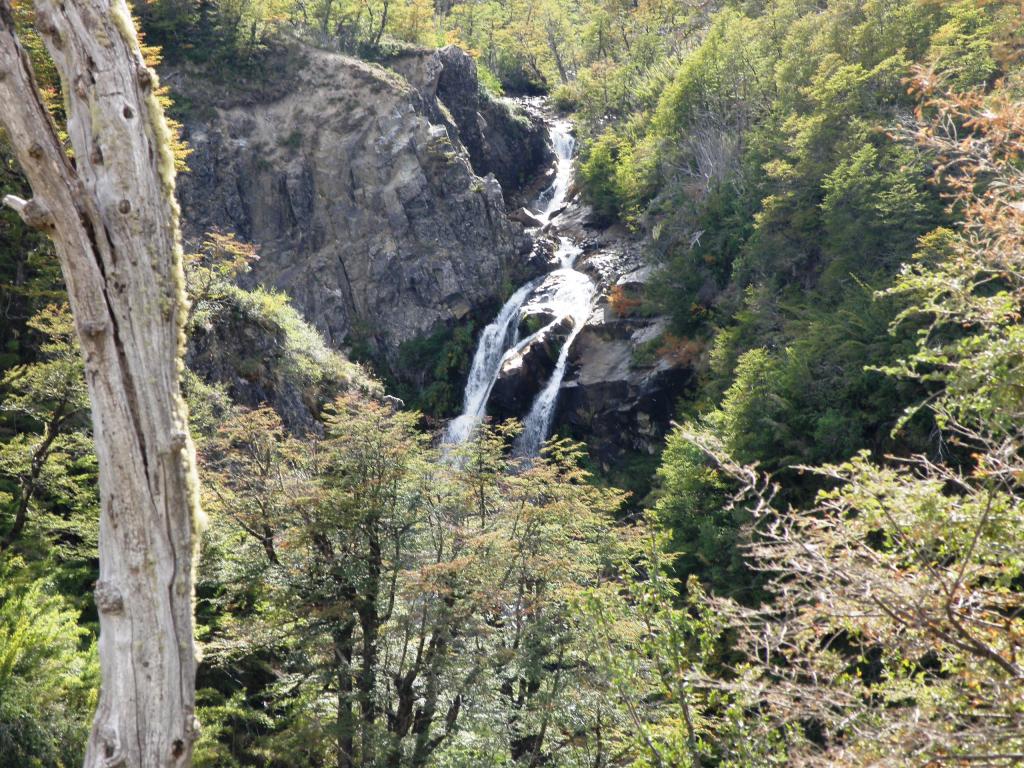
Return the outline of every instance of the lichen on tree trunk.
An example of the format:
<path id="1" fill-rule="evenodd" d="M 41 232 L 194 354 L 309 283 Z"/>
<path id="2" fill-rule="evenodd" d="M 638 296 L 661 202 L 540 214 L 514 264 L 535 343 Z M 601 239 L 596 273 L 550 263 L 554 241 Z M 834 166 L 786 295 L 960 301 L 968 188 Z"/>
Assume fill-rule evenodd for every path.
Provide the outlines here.
<path id="1" fill-rule="evenodd" d="M 0 118 L 33 191 L 33 200 L 5 199 L 30 225 L 45 231 L 56 245 L 83 353 L 91 402 L 100 481 L 100 577 L 94 593 L 100 619 L 101 692 L 84 764 L 89 768 L 188 766 L 198 729 L 194 714 L 195 656 L 192 610 L 192 566 L 200 516 L 193 449 L 179 383 L 186 306 L 170 135 L 154 90 L 157 78 L 143 61 L 125 0 L 37 0 L 35 23 L 60 74 L 73 159 L 69 158 L 39 94 L 29 57 L 18 41 L 9 0 L 0 0 Z"/>

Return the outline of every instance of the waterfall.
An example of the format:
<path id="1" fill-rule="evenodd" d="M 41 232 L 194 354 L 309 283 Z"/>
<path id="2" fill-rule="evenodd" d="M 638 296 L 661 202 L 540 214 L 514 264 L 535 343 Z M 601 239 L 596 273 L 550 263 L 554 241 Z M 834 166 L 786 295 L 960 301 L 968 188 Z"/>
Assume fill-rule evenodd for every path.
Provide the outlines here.
<path id="1" fill-rule="evenodd" d="M 567 237 L 559 237 L 555 253 L 558 266 L 541 280 L 534 280 L 522 286 L 505 302 L 494 321 L 484 329 L 478 342 L 464 394 L 462 413 L 448 424 L 442 439 L 443 443 L 451 445 L 465 442 L 483 419 L 488 398 L 499 375 L 504 361 L 535 338 L 566 318 L 572 321 L 572 329 L 561 349 L 551 376 L 539 392 L 524 421 L 524 431 L 516 443 L 517 452 L 524 455 L 536 455 L 550 431 L 558 394 L 566 369 L 571 345 L 587 320 L 592 304 L 595 288 L 589 277 L 574 269 L 575 260 L 581 252 L 579 245 Z M 573 158 L 576 144 L 567 121 L 554 121 L 548 129 L 557 160 L 555 177 L 551 185 L 540 196 L 535 214 L 543 229 L 564 208 L 572 177 Z M 518 330 L 524 305 L 531 299 L 550 313 L 556 320 L 526 339 L 520 340 Z"/>
<path id="2" fill-rule="evenodd" d="M 516 441 L 516 453 L 527 456 L 537 455 L 550 432 L 559 391 L 566 371 L 570 350 L 575 339 L 586 323 L 591 309 L 595 288 L 589 277 L 567 266 L 552 273 L 552 277 L 560 276 L 565 281 L 565 287 L 553 297 L 561 317 L 569 317 L 572 322 L 572 330 L 562 346 L 553 371 L 549 379 L 536 397 L 527 415 L 523 420 L 523 432 Z"/>
<path id="3" fill-rule="evenodd" d="M 549 133 L 557 160 L 555 178 L 551 186 L 541 194 L 539 202 L 544 206 L 537 214 L 543 226 L 550 222 L 556 212 L 565 205 L 567 193 L 572 180 L 573 160 L 576 146 L 576 142 L 569 131 L 570 127 L 568 121 L 556 121 L 550 125 Z"/>
<path id="4" fill-rule="evenodd" d="M 458 444 L 466 441 L 483 416 L 487 399 L 498 375 L 504 356 L 518 341 L 518 327 L 521 308 L 536 286 L 535 281 L 522 286 L 506 301 L 495 320 L 485 328 L 481 334 L 473 359 L 464 394 L 462 413 L 448 424 L 443 437 L 443 443 Z"/>

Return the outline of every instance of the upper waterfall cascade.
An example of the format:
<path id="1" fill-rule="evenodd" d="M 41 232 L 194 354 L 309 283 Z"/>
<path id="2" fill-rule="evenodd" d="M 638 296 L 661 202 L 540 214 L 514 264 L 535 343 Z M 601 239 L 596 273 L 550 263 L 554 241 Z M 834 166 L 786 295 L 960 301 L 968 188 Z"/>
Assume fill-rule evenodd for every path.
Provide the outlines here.
<path id="1" fill-rule="evenodd" d="M 530 343 L 567 319 L 571 322 L 571 331 L 560 349 L 557 361 L 548 381 L 542 386 L 523 421 L 523 432 L 516 442 L 516 451 L 524 455 L 536 455 L 550 433 L 560 388 L 566 372 L 571 345 L 591 314 L 596 288 L 589 277 L 575 268 L 576 260 L 582 250 L 570 237 L 558 236 L 555 253 L 556 267 L 543 278 L 526 283 L 513 293 L 490 324 L 481 332 L 464 393 L 462 413 L 450 422 L 443 436 L 443 443 L 456 444 L 467 441 L 486 414 L 487 401 L 505 361 Z M 576 143 L 568 121 L 553 121 L 548 130 L 557 160 L 555 177 L 552 183 L 541 195 L 534 213 L 540 224 L 534 231 L 542 232 L 564 209 L 571 184 Z M 520 321 L 528 304 L 555 319 L 528 337 L 519 338 Z"/>

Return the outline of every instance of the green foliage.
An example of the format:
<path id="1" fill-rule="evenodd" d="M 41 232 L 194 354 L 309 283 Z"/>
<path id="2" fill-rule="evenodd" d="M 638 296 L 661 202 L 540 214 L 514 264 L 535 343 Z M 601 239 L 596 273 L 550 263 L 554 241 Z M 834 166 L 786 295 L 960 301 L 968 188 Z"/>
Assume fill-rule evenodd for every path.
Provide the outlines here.
<path id="1" fill-rule="evenodd" d="M 897 381 L 877 371 L 911 352 L 917 325 L 910 323 L 889 334 L 889 327 L 911 300 L 904 294 L 872 295 L 891 286 L 923 235 L 951 221 L 936 187 L 928 184 L 933 157 L 896 134 L 913 105 L 905 83 L 915 61 L 927 62 L 950 79 L 960 71 L 976 85 L 1001 71 L 994 58 L 1007 4 L 920 4 L 913 1 L 835 0 L 825 5 L 785 0 L 757 5 L 728 4 L 706 20 L 706 31 L 685 50 L 663 48 L 642 67 L 629 97 L 615 95 L 620 67 L 602 73 L 595 67 L 563 91 L 576 108 L 585 140 L 579 176 L 585 197 L 599 215 L 641 227 L 659 268 L 646 293 L 652 308 L 670 316 L 672 335 L 713 350 L 687 414 L 700 420 L 732 456 L 786 476 L 785 499 L 807 501 L 819 486 L 817 478 L 795 475 L 789 466 L 843 460 L 865 447 L 877 453 L 925 446 L 930 425 L 925 415 L 893 432 L 899 411 L 928 394 L 930 381 Z M 723 576 L 723 563 L 739 562 L 738 537 L 744 520 L 713 515 L 721 489 L 702 470 L 703 464 L 673 448 L 664 454 L 659 505 L 670 510 L 683 574 L 698 573 L 717 590 L 748 586 Z"/>
<path id="2" fill-rule="evenodd" d="M 658 65 L 663 56 L 678 53 L 684 43 L 686 14 L 675 3 L 644 3 L 634 11 L 617 0 L 589 0 L 583 3 L 567 3 L 562 0 L 479 0 L 437 5 L 424 0 L 317 0 L 308 4 L 287 0 L 233 0 L 216 4 L 206 0 L 155 0 L 137 9 L 150 40 L 162 47 L 173 61 L 186 60 L 214 65 L 210 72 L 220 80 L 245 79 L 272 66 L 282 34 L 296 35 L 317 46 L 380 61 L 410 47 L 458 44 L 478 57 L 481 82 L 490 92 L 545 93 L 557 84 L 568 85 L 577 79 L 588 84 L 584 91 L 587 109 L 626 113 L 637 97 L 636 86 L 645 79 L 647 70 Z"/>
<path id="3" fill-rule="evenodd" d="M 763 91 L 766 85 L 758 79 L 770 64 L 763 49 L 770 40 L 763 38 L 761 26 L 754 20 L 731 9 L 726 9 L 717 15 L 699 47 L 683 58 L 672 80 L 659 98 L 650 129 L 663 136 L 683 131 L 710 117 L 726 120 L 739 127 L 748 121 L 750 109 L 762 103 L 768 94 Z"/>
<path id="4" fill-rule="evenodd" d="M 532 462 L 509 454 L 517 424 L 491 426 L 466 445 L 442 455 L 418 428 L 420 408 L 441 416 L 457 410 L 473 344 L 469 323 L 407 343 L 396 352 L 396 391 L 415 408 L 397 411 L 374 399 L 382 389 L 328 346 L 282 294 L 234 286 L 257 254 L 225 233 L 211 233 L 188 262 L 191 331 L 229 358 L 224 369 L 264 393 L 288 387 L 317 418 L 299 436 L 269 407 L 239 410 L 222 384 L 183 374 L 204 464 L 204 502 L 212 517 L 200 566 L 197 613 L 203 646 L 196 765 L 456 767 L 542 765 L 558 768 L 987 762 L 1020 753 L 1022 521 L 1020 260 L 1020 83 L 1004 50 L 1015 7 L 1007 3 L 917 3 L 910 0 L 781 0 L 710 8 L 658 2 L 499 0 L 435 5 L 421 1 L 158 2 L 139 8 L 151 35 L 178 60 L 203 61 L 235 76 L 258 68 L 276 30 L 287 29 L 325 47 L 381 58 L 407 44 L 463 43 L 477 56 L 485 90 L 556 90 L 556 105 L 576 111 L 584 144 L 578 177 L 596 214 L 644 233 L 660 269 L 646 299 L 672 320 L 663 340 L 711 351 L 695 400 L 683 407 L 701 427 L 679 426 L 660 457 L 622 464 L 612 478 L 634 484 L 660 461 L 650 521 L 614 522 L 626 494 L 599 484 L 582 468 L 582 447 L 556 439 Z M 61 766 L 79 762 L 96 683 L 90 586 L 95 579 L 95 481 L 82 368 L 68 313 L 50 306 L 60 291 L 43 242 L 5 212 L 0 220 L 0 272 L 13 321 L 4 331 L 0 469 L 0 765 Z M 915 106 L 905 80 L 916 62 L 931 68 L 915 84 L 922 98 L 916 146 L 901 130 Z M 1005 74 L 1006 89 L 950 99 L 935 84 L 991 87 Z M 2 191 L 25 192 L 8 152 L 1 152 Z M 926 182 L 935 164 L 949 171 L 937 189 Z M 882 457 L 925 450 L 904 465 Z"/>
<path id="5" fill-rule="evenodd" d="M 96 671 L 91 641 L 95 632 L 95 611 L 90 593 L 96 579 L 97 521 L 97 470 L 90 432 L 84 368 L 69 309 L 49 304 L 24 324 L 33 339 L 34 360 L 7 368 L 2 379 L 0 463 L 0 766 L 62 766 L 80 763 L 95 699 Z M 193 300 L 192 329 L 223 321 L 224 314 L 243 313 L 266 335 L 280 341 L 275 373 L 312 389 L 348 388 L 375 391 L 377 386 L 357 368 L 329 349 L 281 296 L 259 292 L 248 294 L 230 284 L 255 254 L 229 237 L 213 234 L 208 237 L 201 254 L 188 259 L 188 289 Z M 207 384 L 189 370 L 182 374 L 197 438 L 210 433 L 234 410 L 224 386 Z M 223 718 L 225 733 L 237 722 L 262 721 L 235 701 L 209 711 Z M 216 746 L 205 742 L 199 753 L 217 765 Z M 33 582 L 33 573 L 48 576 Z"/>
<path id="6" fill-rule="evenodd" d="M 647 532 L 640 555 L 627 569 L 625 583 L 610 582 L 602 589 L 590 590 L 581 608 L 589 628 L 594 666 L 610 695 L 605 724 L 612 749 L 621 756 L 623 764 L 639 768 L 710 765 L 743 767 L 788 765 L 785 740 L 776 734 L 755 736 L 748 713 L 756 712 L 759 703 L 738 677 L 736 685 L 716 685 L 712 677 L 728 665 L 722 655 L 727 639 L 728 626 L 696 579 L 689 579 L 684 588 L 668 575 L 672 568 L 671 558 L 664 554 L 666 543 L 661 535 Z"/>
<path id="7" fill-rule="evenodd" d="M 157 0 L 141 4 L 135 9 L 149 42 L 160 47 L 171 61 L 179 62 L 185 60 L 213 64 L 218 78 L 230 77 L 232 68 L 251 69 L 258 66 L 261 55 L 265 53 L 269 35 L 286 16 L 290 5 L 279 0 L 230 0 L 215 3 L 208 0 Z"/>
<path id="8" fill-rule="evenodd" d="M 65 307 L 47 306 L 26 324 L 43 339 L 38 348 L 39 360 L 10 368 L 0 382 L 4 394 L 0 406 L 4 427 L 15 434 L 0 444 L 0 550 L 14 549 L 39 555 L 55 555 L 69 571 L 73 567 L 80 570 L 79 578 L 86 579 L 91 571 L 97 532 L 91 513 L 98 501 L 95 487 L 97 470 L 88 429 L 88 403 L 83 366 L 69 310 Z"/>
<path id="9" fill-rule="evenodd" d="M 730 505 L 732 489 L 729 480 L 709 464 L 703 453 L 680 433 L 676 432 L 669 436 L 658 473 L 660 492 L 654 508 L 659 524 L 670 533 L 670 549 L 678 554 L 672 564 L 672 571 L 681 579 L 697 574 L 718 593 L 748 597 L 753 577 L 744 564 L 739 546 L 741 528 L 751 520 L 743 507 Z"/>
<path id="10" fill-rule="evenodd" d="M 471 322 L 457 325 L 451 328 L 442 327 L 432 333 L 401 343 L 395 364 L 390 366 L 394 392 L 413 409 L 420 410 L 432 417 L 451 417 L 459 412 L 462 402 L 463 387 L 470 366 L 475 345 L 473 335 L 474 326 Z"/>
<path id="11" fill-rule="evenodd" d="M 491 97 L 500 97 L 504 95 L 504 88 L 499 78 L 484 64 L 478 62 L 477 71 L 480 85 L 482 92 Z"/>
<path id="12" fill-rule="evenodd" d="M 213 522 L 211 536 L 227 542 L 203 568 L 202 592 L 235 607 L 231 621 L 214 621 L 204 647 L 209 671 L 258 668 L 259 659 L 269 660 L 271 677 L 252 681 L 245 697 L 279 713 L 270 727 L 257 724 L 251 737 L 233 741 L 224 730 L 218 743 L 241 762 L 263 753 L 288 754 L 292 765 L 315 765 L 337 751 L 355 755 L 356 765 L 457 765 L 469 755 L 487 754 L 499 766 L 535 753 L 554 765 L 575 765 L 575 748 L 545 734 L 575 728 L 587 739 L 595 716 L 586 709 L 590 678 L 573 596 L 601 581 L 606 565 L 626 555 L 627 543 L 613 528 L 611 513 L 623 501 L 620 492 L 595 488 L 580 468 L 581 448 L 564 442 L 550 444 L 547 457 L 528 466 L 507 456 L 517 425 L 485 429 L 479 438 L 443 459 L 414 428 L 419 416 L 349 396 L 333 404 L 322 440 L 301 440 L 285 434 L 279 418 L 266 408 L 230 419 L 204 451 L 206 506 Z M 220 717 L 236 717 L 224 708 L 239 700 L 242 690 L 227 684 L 214 699 Z"/>
<path id="13" fill-rule="evenodd" d="M 40 362 L 13 368 L 7 372 L 2 383 L 8 394 L 3 409 L 6 413 L 14 414 L 42 426 L 55 418 L 73 419 L 81 415 L 88 405 L 84 382 L 84 369 L 70 312 L 67 306 L 49 305 L 39 312 L 26 324 L 43 339 L 39 345 Z"/>
<path id="14" fill-rule="evenodd" d="M 624 194 L 618 183 L 617 176 L 617 163 L 619 159 L 620 141 L 613 132 L 607 131 L 587 147 L 585 155 L 579 167 L 579 177 L 584 187 L 586 200 L 593 208 L 596 213 L 605 220 L 613 220 L 619 216 L 624 206 Z"/>
<path id="15" fill-rule="evenodd" d="M 849 158 L 843 160 L 822 181 L 824 196 L 821 206 L 823 214 L 823 228 L 829 250 L 836 254 L 844 270 L 856 273 L 858 264 L 873 263 L 890 269 L 914 249 L 917 238 L 937 220 L 937 207 L 934 200 L 924 193 L 925 173 L 919 158 L 905 148 L 887 149 L 885 158 L 873 144 L 865 144 Z M 834 265 L 829 266 L 833 272 L 839 271 Z"/>
<path id="16" fill-rule="evenodd" d="M 83 644 L 89 633 L 78 624 L 78 614 L 56 590 L 50 580 L 25 578 L 25 562 L 5 556 L 0 562 L 0 765 L 11 768 L 68 767 L 81 764 L 84 754 L 84 745 L 96 700 L 98 669 L 95 647 Z"/>
<path id="17" fill-rule="evenodd" d="M 948 20 L 932 35 L 930 55 L 940 72 L 946 75 L 951 86 L 961 90 L 985 84 L 998 72 L 993 50 L 994 21 L 990 13 L 984 8 L 972 2 L 957 2 L 950 8 Z"/>
<path id="18" fill-rule="evenodd" d="M 771 383 L 785 379 L 788 360 L 767 350 L 748 351 L 737 358 L 735 380 L 705 430 L 682 428 L 676 439 L 690 441 L 688 453 L 668 452 L 671 482 L 696 480 L 681 498 L 699 501 L 721 474 L 737 487 L 753 522 L 743 532 L 747 565 L 764 575 L 765 604 L 744 608 L 727 599 L 714 602 L 741 662 L 711 671 L 708 687 L 746 696 L 760 704 L 742 718 L 752 744 L 782 743 L 789 756 L 812 765 L 904 764 L 918 760 L 1012 764 L 1022 743 L 1017 723 L 1024 700 L 1024 675 L 1017 658 L 1022 613 L 1021 444 L 1019 426 L 1024 398 L 1016 372 L 1020 365 L 1020 171 L 1017 161 L 1024 143 L 1024 118 L 1014 94 L 1000 86 L 991 93 L 949 94 L 937 90 L 931 71 L 921 69 L 913 85 L 928 102 L 913 137 L 937 159 L 938 174 L 961 220 L 955 229 L 938 229 L 921 239 L 916 259 L 902 269 L 879 303 L 895 299 L 905 308 L 891 320 L 895 335 L 917 323 L 912 345 L 896 352 L 887 372 L 933 386 L 932 395 L 909 411 L 931 410 L 942 433 L 942 449 L 901 459 L 860 451 L 848 460 L 811 469 L 821 487 L 814 499 L 792 507 L 778 501 L 795 497 L 729 453 L 760 452 L 749 436 L 766 433 L 757 419 L 776 408 Z M 708 461 L 715 477 L 702 479 L 695 470 Z M 826 422 L 834 427 L 850 423 L 840 415 Z M 768 407 L 753 409 L 755 397 Z"/>
<path id="19" fill-rule="evenodd" d="M 237 309 L 243 313 L 251 313 L 258 322 L 268 323 L 279 328 L 283 336 L 285 372 L 306 383 L 309 388 L 315 389 L 331 379 L 349 384 L 357 385 L 368 381 L 365 374 L 342 356 L 327 346 L 322 337 L 301 315 L 291 304 L 287 295 L 258 288 L 252 292 L 236 291 L 235 296 Z"/>
<path id="20" fill-rule="evenodd" d="M 992 438 L 1013 434 L 1021 414 L 1021 388 L 1014 373 L 1024 355 L 1024 336 L 1021 331 L 1019 301 L 1022 291 L 1015 264 L 1016 250 L 1018 158 L 1022 145 L 1019 109 L 1012 93 L 1001 91 L 989 98 L 938 101 L 949 123 L 921 135 L 949 160 L 945 177 L 952 197 L 965 219 L 957 230 L 939 228 L 922 239 L 914 260 L 907 264 L 888 293 L 909 305 L 898 317 L 899 322 L 920 324 L 915 352 L 886 369 L 890 372 L 941 387 L 940 423 L 985 424 L 985 434 Z M 961 140 L 959 125 L 968 125 L 969 136 Z M 948 170 L 953 163 L 965 169 L 956 175 Z"/>
<path id="21" fill-rule="evenodd" d="M 5 206 L 0 211 L 0 299 L 3 303 L 5 323 L 0 324 L 0 373 L 21 361 L 30 361 L 34 351 L 34 337 L 26 321 L 47 304 L 64 302 L 63 286 L 60 270 L 50 244 L 42 234 L 27 227 L 13 210 Z M 4 134 L 0 130 L 0 197 L 11 194 L 27 199 L 30 195 Z"/>
<path id="22" fill-rule="evenodd" d="M 734 454 L 748 461 L 771 454 L 772 449 L 788 427 L 785 416 L 786 403 L 774 391 L 781 373 L 780 360 L 763 349 L 751 349 L 739 358 L 732 384 L 725 393 L 720 409 L 712 415 L 712 422 Z"/>

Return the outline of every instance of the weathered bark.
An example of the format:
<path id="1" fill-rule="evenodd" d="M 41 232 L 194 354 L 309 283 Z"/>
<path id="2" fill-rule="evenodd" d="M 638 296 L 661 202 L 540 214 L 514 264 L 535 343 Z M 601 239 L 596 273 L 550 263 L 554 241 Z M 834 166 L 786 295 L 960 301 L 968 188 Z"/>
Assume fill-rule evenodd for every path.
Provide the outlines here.
<path id="1" fill-rule="evenodd" d="M 461 697 L 457 696 L 448 711 L 446 719 L 446 730 L 439 735 L 433 735 L 439 697 L 441 690 L 440 681 L 441 667 L 450 643 L 447 622 L 436 627 L 429 644 L 426 656 L 426 677 L 422 703 L 415 715 L 412 731 L 415 736 L 414 746 L 411 764 L 415 768 L 425 768 L 429 757 L 451 732 L 461 706 Z"/>
<path id="2" fill-rule="evenodd" d="M 0 0 L 0 117 L 34 193 L 33 200 L 5 199 L 27 223 L 46 232 L 56 245 L 83 353 L 92 410 L 100 489 L 100 577 L 94 593 L 100 620 L 101 692 L 84 763 L 89 768 L 159 768 L 188 766 L 198 729 L 194 714 L 195 657 L 192 611 L 192 560 L 199 514 L 193 452 L 178 381 L 186 309 L 174 188 L 174 162 L 166 124 L 154 93 L 155 75 L 144 65 L 125 0 L 36 0 L 36 25 L 61 75 L 74 162 L 70 160 L 39 97 L 30 61 L 17 40 L 9 0 Z"/>

